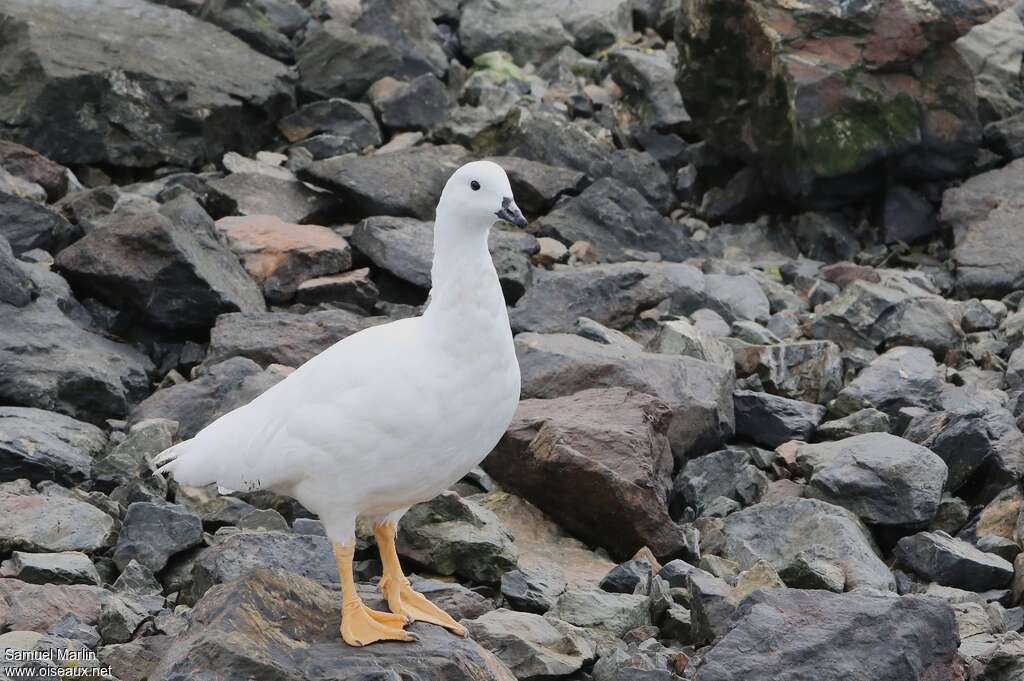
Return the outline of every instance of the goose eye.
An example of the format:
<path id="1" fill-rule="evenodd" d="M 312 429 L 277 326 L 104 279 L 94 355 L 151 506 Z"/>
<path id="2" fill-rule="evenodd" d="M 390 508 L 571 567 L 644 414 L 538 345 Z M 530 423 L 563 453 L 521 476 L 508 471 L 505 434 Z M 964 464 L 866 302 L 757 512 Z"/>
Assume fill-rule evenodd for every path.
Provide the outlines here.
<path id="1" fill-rule="evenodd" d="M 479 182 L 475 180 L 472 180 L 470 184 L 472 190 L 475 191 L 479 190 L 481 186 Z"/>

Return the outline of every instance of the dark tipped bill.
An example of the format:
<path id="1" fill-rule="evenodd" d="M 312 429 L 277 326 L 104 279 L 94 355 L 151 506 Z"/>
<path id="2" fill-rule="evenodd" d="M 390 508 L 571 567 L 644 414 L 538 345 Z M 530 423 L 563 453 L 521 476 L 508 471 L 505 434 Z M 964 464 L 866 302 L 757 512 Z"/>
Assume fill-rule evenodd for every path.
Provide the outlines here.
<path id="1" fill-rule="evenodd" d="M 527 227 L 527 221 L 511 197 L 505 197 L 502 202 L 502 206 L 500 210 L 495 213 L 498 218 L 514 224 L 521 228 Z"/>

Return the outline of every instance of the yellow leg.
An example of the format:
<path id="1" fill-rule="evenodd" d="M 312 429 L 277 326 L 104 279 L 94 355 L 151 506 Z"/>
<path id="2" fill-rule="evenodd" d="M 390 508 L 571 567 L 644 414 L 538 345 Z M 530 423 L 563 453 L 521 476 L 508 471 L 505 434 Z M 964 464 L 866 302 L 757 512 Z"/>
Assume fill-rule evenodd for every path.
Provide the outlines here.
<path id="1" fill-rule="evenodd" d="M 415 635 L 402 629 L 409 620 L 405 615 L 378 612 L 367 608 L 358 595 L 353 576 L 353 565 L 354 545 L 332 544 L 341 582 L 343 601 L 341 616 L 341 636 L 346 643 L 353 646 L 364 646 L 378 641 L 389 640 L 412 641 L 418 639 Z"/>
<path id="2" fill-rule="evenodd" d="M 409 581 L 402 572 L 395 545 L 396 523 L 387 522 L 376 526 L 374 530 L 383 566 L 383 575 L 379 585 L 387 600 L 390 610 L 394 613 L 400 613 L 416 621 L 421 621 L 438 625 L 448 629 L 459 636 L 467 636 L 467 631 L 449 615 L 422 595 L 412 589 Z"/>

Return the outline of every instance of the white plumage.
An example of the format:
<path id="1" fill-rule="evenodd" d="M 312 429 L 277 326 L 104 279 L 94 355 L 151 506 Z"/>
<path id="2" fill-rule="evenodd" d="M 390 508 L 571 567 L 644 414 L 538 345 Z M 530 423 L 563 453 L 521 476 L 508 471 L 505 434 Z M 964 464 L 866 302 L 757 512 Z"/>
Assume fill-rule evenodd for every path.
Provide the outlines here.
<path id="1" fill-rule="evenodd" d="M 520 376 L 503 296 L 487 246 L 488 229 L 499 216 L 525 224 L 513 201 L 509 182 L 502 168 L 489 162 L 474 162 L 461 167 L 447 183 L 436 212 L 431 300 L 422 316 L 370 328 L 339 341 L 250 403 L 219 418 L 189 440 L 172 447 L 157 460 L 181 484 L 194 485 L 210 484 L 241 491 L 265 489 L 293 497 L 321 518 L 329 538 L 336 544 L 352 544 L 357 515 L 394 523 L 409 506 L 436 496 L 479 463 L 496 444 L 513 416 L 520 395 Z"/>

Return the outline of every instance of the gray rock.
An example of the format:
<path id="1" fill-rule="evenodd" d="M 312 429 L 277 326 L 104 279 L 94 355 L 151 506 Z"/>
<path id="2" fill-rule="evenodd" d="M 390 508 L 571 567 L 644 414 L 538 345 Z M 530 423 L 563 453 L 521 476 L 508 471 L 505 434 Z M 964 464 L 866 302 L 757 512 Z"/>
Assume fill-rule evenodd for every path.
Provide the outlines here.
<path id="1" fill-rule="evenodd" d="M 399 554 L 442 575 L 456 575 L 476 582 L 498 584 L 503 573 L 515 569 L 518 558 L 518 551 L 510 534 L 491 511 L 452 492 L 445 492 L 431 500 L 414 506 L 404 515 L 399 527 L 396 542 Z"/>
<path id="2" fill-rule="evenodd" d="M 22 267 L 14 257 L 10 244 L 4 236 L 0 234 L 0 304 L 7 304 L 19 308 L 28 305 L 33 299 L 35 291 L 35 286 L 30 277 L 23 271 Z"/>
<path id="3" fill-rule="evenodd" d="M 210 327 L 218 313 L 234 311 L 252 312 L 266 309 L 262 294 L 235 257 L 216 237 L 213 222 L 201 207 L 191 199 L 183 197 L 163 206 L 162 214 L 115 217 L 59 254 L 57 264 L 76 288 L 116 308 L 129 310 L 146 322 L 168 330 Z"/>
<path id="4" fill-rule="evenodd" d="M 562 268 L 537 272 L 533 283 L 509 314 L 513 331 L 567 332 L 573 329 L 579 317 L 585 317 L 619 330 L 631 323 L 640 312 L 669 299 L 674 307 L 689 308 L 703 297 L 703 275 L 690 265 L 671 263 L 616 263 Z"/>
<path id="5" fill-rule="evenodd" d="M 647 583 L 653 575 L 652 566 L 648 560 L 641 558 L 634 558 L 617 565 L 602 578 L 598 585 L 600 589 L 613 593 L 626 593 L 631 594 L 636 592 L 639 585 Z"/>
<path id="6" fill-rule="evenodd" d="M 911 243 L 926 239 L 938 229 L 934 208 L 924 197 L 906 186 L 896 186 L 886 192 L 882 209 L 881 220 L 885 239 L 888 244 L 897 241 Z"/>
<path id="7" fill-rule="evenodd" d="M 211 681 L 215 675 L 226 681 L 270 681 L 283 678 L 316 676 L 326 670 L 339 679 L 384 679 L 395 676 L 390 670 L 401 668 L 410 678 L 435 679 L 439 681 L 513 681 L 516 677 L 498 660 L 472 640 L 454 637 L 435 625 L 413 624 L 409 629 L 420 638 L 414 643 L 386 643 L 358 648 L 340 645 L 338 629 L 339 596 L 335 590 L 327 589 L 302 576 L 275 569 L 258 569 L 241 579 L 209 591 L 191 612 L 193 626 L 171 646 L 148 678 L 158 681 L 168 681 L 185 677 Z M 231 663 L 214 672 L 207 663 L 211 659 L 231 659 Z M 380 609 L 376 599 L 369 604 Z M 329 561 L 329 550 L 323 552 Z"/>
<path id="8" fill-rule="evenodd" d="M 768 477 L 751 463 L 751 456 L 741 449 L 725 449 L 688 460 L 674 481 L 674 502 L 679 506 L 678 511 L 682 513 L 682 507 L 691 506 L 699 515 L 715 499 L 721 497 L 732 499 L 744 505 L 750 505 L 759 502 L 768 485 Z"/>
<path id="9" fill-rule="evenodd" d="M 369 97 L 384 126 L 391 131 L 412 130 L 426 131 L 433 128 L 446 117 L 448 105 L 448 96 L 443 83 L 431 73 L 419 75 L 407 83 L 387 77 L 376 83 L 369 90 Z"/>
<path id="10" fill-rule="evenodd" d="M 70 224 L 57 212 L 35 202 L 12 194 L 0 191 L 0 237 L 7 239 L 15 257 L 36 248 L 52 251 L 65 246 L 78 234 L 76 228 Z"/>
<path id="11" fill-rule="evenodd" d="M 686 123 L 690 120 L 679 91 L 674 82 L 674 68 L 665 50 L 644 50 L 623 46 L 617 46 L 608 52 L 607 59 L 609 74 L 625 91 L 640 115 L 642 124 L 647 127 L 658 129 Z"/>
<path id="12" fill-rule="evenodd" d="M 337 585 L 339 581 L 337 568 L 332 553 L 330 543 L 326 537 L 282 532 L 252 532 L 242 531 L 225 536 L 211 546 L 200 551 L 192 569 L 193 579 L 188 595 L 189 602 L 195 603 L 214 585 L 252 577 L 253 573 L 263 568 L 283 571 L 291 579 L 307 578 L 326 585 Z"/>
<path id="13" fill-rule="evenodd" d="M 3 87 L 12 106 L 0 114 L 0 135 L 25 144 L 62 164 L 108 164 L 146 168 L 165 162 L 188 168 L 219 157 L 227 150 L 255 151 L 271 138 L 272 123 L 295 106 L 288 68 L 260 54 L 218 28 L 181 12 L 138 0 L 118 0 L 96 7 L 67 0 L 15 1 L 4 6 L 3 59 L 32 66 L 30 77 L 22 68 L 6 74 Z M 79 110 L 90 107 L 94 114 L 81 119 L 62 117 L 67 105 Z"/>
<path id="14" fill-rule="evenodd" d="M 733 348 L 737 376 L 757 376 L 766 391 L 788 398 L 823 403 L 836 396 L 843 386 L 843 366 L 838 345 L 827 341 L 800 341 L 792 343 L 778 343 L 771 345 L 743 345 Z"/>
<path id="15" fill-rule="evenodd" d="M 48 635 L 54 636 L 79 642 L 92 650 L 101 643 L 100 635 L 96 627 L 83 622 L 76 614 L 70 612 L 46 631 Z"/>
<path id="16" fill-rule="evenodd" d="M 337 201 L 327 193 L 314 191 L 294 178 L 281 178 L 262 173 L 246 172 L 237 172 L 210 182 L 206 205 L 213 217 L 218 218 L 235 215 L 248 216 L 272 215 L 287 223 L 311 223 L 330 216 L 338 209 Z"/>
<path id="17" fill-rule="evenodd" d="M 518 64 L 541 63 L 569 44 L 584 54 L 610 45 L 619 37 L 633 30 L 630 4 L 621 0 L 600 0 L 583 4 L 562 0 L 547 4 L 536 2 L 518 3 L 507 0 L 470 0 L 463 7 L 459 25 L 459 39 L 466 54 L 471 57 L 495 50 L 501 50 L 512 54 Z"/>
<path id="18" fill-rule="evenodd" d="M 956 243 L 953 255 L 957 265 L 957 291 L 965 296 L 981 296 L 998 298 L 1019 287 L 1024 277 L 1024 253 L 1019 252 L 1020 242 L 1013 238 L 1014 228 L 1024 207 L 1021 190 L 1024 186 L 1024 159 L 1019 159 L 1002 168 L 976 176 L 944 193 L 941 220 L 953 226 Z"/>
<path id="19" fill-rule="evenodd" d="M 658 397 L 674 411 L 668 434 L 675 458 L 680 461 L 686 456 L 717 449 L 734 431 L 731 370 L 687 357 L 630 352 L 591 341 L 576 335 L 523 333 L 516 336 L 515 342 L 522 375 L 523 397 L 551 398 L 570 395 L 586 388 L 623 387 Z"/>
<path id="20" fill-rule="evenodd" d="M 702 253 L 701 249 L 681 226 L 660 215 L 638 191 L 613 178 L 602 178 L 589 186 L 578 196 L 564 201 L 536 223 L 540 234 L 558 239 L 567 244 L 582 240 L 593 243 L 602 262 L 661 259 L 679 262 Z"/>
<path id="21" fill-rule="evenodd" d="M 662 646 L 656 641 L 648 639 L 640 642 L 632 642 L 625 646 L 618 645 L 608 654 L 603 653 L 593 669 L 593 681 L 629 681 L 633 679 L 647 681 L 674 681 L 684 669 L 687 661 L 679 651 Z M 657 630 L 651 626 L 652 633 Z"/>
<path id="22" fill-rule="evenodd" d="M 496 656 L 521 680 L 542 679 L 572 674 L 595 659 L 595 649 L 588 636 L 576 627 L 566 622 L 529 613 L 498 609 L 472 620 L 465 620 L 464 625 L 473 639 Z"/>
<path id="23" fill-rule="evenodd" d="M 576 170 L 511 156 L 497 156 L 489 159 L 502 167 L 507 173 L 517 204 L 527 216 L 532 217 L 547 213 L 559 198 L 566 195 L 575 195 L 581 192 L 587 183 L 585 174 Z"/>
<path id="24" fill-rule="evenodd" d="M 89 584 L 98 585 L 102 582 L 95 566 L 86 554 L 74 551 L 55 553 L 28 553 L 20 551 L 12 551 L 9 570 L 3 570 L 5 576 L 13 577 L 23 581 L 38 584 Z"/>
<path id="25" fill-rule="evenodd" d="M 739 600 L 738 596 L 730 585 L 721 579 L 699 570 L 687 575 L 687 586 L 691 618 L 691 635 L 696 644 L 709 643 L 721 637 L 726 631 Z"/>
<path id="26" fill-rule="evenodd" d="M 613 150 L 610 159 L 610 176 L 620 184 L 639 192 L 650 205 L 662 215 L 668 215 L 677 202 L 671 177 L 650 154 L 631 148 Z M 690 246 L 702 253 L 697 243 Z M 676 223 L 670 223 L 677 231 L 680 226 Z"/>
<path id="27" fill-rule="evenodd" d="M 851 510 L 865 522 L 876 525 L 921 526 L 931 521 L 936 514 L 947 475 L 947 467 L 941 458 L 926 448 L 887 433 L 870 433 L 847 438 L 840 441 L 801 445 L 796 451 L 796 462 L 807 482 L 807 495 Z"/>
<path id="28" fill-rule="evenodd" d="M 570 588 L 561 595 L 548 616 L 556 618 L 577 626 L 602 630 L 618 637 L 635 628 L 651 624 L 649 604 L 646 596 L 642 595 L 609 593 L 604 591 Z"/>
<path id="29" fill-rule="evenodd" d="M 743 436 L 758 444 L 773 448 L 790 440 L 809 440 L 825 417 L 826 409 L 820 405 L 781 397 L 767 393 L 747 390 L 737 390 L 733 392 L 737 435 Z"/>
<path id="30" fill-rule="evenodd" d="M 983 552 L 963 541 L 952 537 L 943 531 L 920 533 L 900 539 L 896 546 L 895 555 L 899 561 L 924 578 L 941 584 L 973 591 L 982 591 L 1006 587 L 1013 577 L 1014 569 L 1010 562 L 994 554 Z"/>
<path id="31" fill-rule="evenodd" d="M 877 329 L 882 336 L 884 347 L 890 347 L 902 345 L 917 346 L 928 348 L 939 357 L 944 356 L 946 352 L 962 348 L 965 336 L 953 314 L 953 307 L 949 302 L 939 298 L 927 297 L 904 300 L 891 309 L 883 319 L 878 320 Z"/>
<path id="32" fill-rule="evenodd" d="M 382 142 L 382 135 L 372 109 L 369 105 L 340 98 L 333 98 L 325 100 L 315 101 L 301 107 L 296 111 L 278 121 L 277 127 L 289 142 L 297 142 L 318 135 L 328 134 L 349 139 L 353 146 L 353 152 L 369 146 L 379 146 Z"/>
<path id="33" fill-rule="evenodd" d="M 958 490 L 989 463 L 994 462 L 996 470 L 1005 470 L 1011 477 L 1020 456 L 1015 454 L 1024 440 L 1010 413 L 1002 409 L 992 409 L 979 406 L 922 414 L 911 419 L 904 433 L 905 438 L 929 448 L 946 462 L 949 472 L 946 488 L 952 491 Z M 994 471 L 990 470 L 986 472 L 990 477 Z"/>
<path id="34" fill-rule="evenodd" d="M 706 307 L 720 314 L 727 323 L 745 320 L 766 322 L 770 314 L 770 304 L 762 289 L 755 279 L 747 275 L 707 274 L 705 280 Z"/>
<path id="35" fill-rule="evenodd" d="M 261 2 L 247 2 L 243 0 L 205 0 L 196 14 L 197 17 L 220 27 L 246 43 L 256 51 L 279 61 L 290 62 L 294 60 L 294 50 L 289 38 L 282 29 L 297 26 L 292 32 L 306 23 L 310 19 L 308 14 L 295 0 L 273 0 Z M 274 19 L 278 15 L 273 10 L 278 8 L 292 14 L 291 21 L 284 27 L 277 26 Z"/>
<path id="36" fill-rule="evenodd" d="M 959 678 L 960 670 L 957 648 L 959 641 L 955 619 L 949 606 L 936 599 L 912 596 L 900 597 L 865 594 L 831 594 L 827 592 L 786 589 L 768 589 L 755 592 L 738 606 L 732 628 L 704 657 L 698 670 L 701 681 L 729 681 L 743 679 L 766 679 L 804 676 L 818 678 L 869 678 L 893 681 Z M 865 633 L 863 621 L 877 622 L 877 626 Z"/>
<path id="37" fill-rule="evenodd" d="M 164 419 L 152 419 L 133 424 L 126 437 L 95 462 L 93 477 L 101 487 L 110 488 L 135 482 L 141 483 L 162 499 L 166 494 L 167 483 L 162 476 L 154 475 L 153 459 L 173 444 L 173 439 L 178 430 L 177 422 Z"/>
<path id="38" fill-rule="evenodd" d="M 880 559 L 867 530 L 854 514 L 844 509 L 819 500 L 788 497 L 772 502 L 763 502 L 725 517 L 722 531 L 724 538 L 723 556 L 738 562 L 743 570 L 764 559 L 781 573 L 802 551 L 809 551 L 815 556 L 841 568 L 844 573 L 847 591 L 863 585 L 884 591 L 894 590 L 895 585 L 891 572 Z"/>
<path id="39" fill-rule="evenodd" d="M 91 554 L 102 551 L 114 544 L 118 521 L 91 504 L 68 495 L 67 491 L 57 487 L 53 493 L 41 494 L 31 489 L 27 481 L 20 481 L 0 484 L 0 551 L 19 550 L 34 552 L 53 552 L 78 551 Z"/>
<path id="40" fill-rule="evenodd" d="M 891 425 L 888 415 L 876 409 L 870 407 L 854 412 L 847 416 L 820 424 L 816 432 L 819 437 L 824 440 L 839 440 L 861 434 L 880 432 L 889 432 Z"/>
<path id="41" fill-rule="evenodd" d="M 984 139 L 987 146 L 1005 159 L 1010 160 L 1024 157 L 1024 116 L 1019 113 L 1011 117 L 989 123 L 984 129 Z"/>
<path id="42" fill-rule="evenodd" d="M 314 306 L 323 303 L 336 303 L 353 305 L 371 313 L 375 308 L 380 296 L 378 288 L 371 278 L 370 268 L 366 267 L 339 274 L 313 278 L 300 283 L 296 291 L 296 302 Z"/>
<path id="43" fill-rule="evenodd" d="M 937 408 L 943 383 L 931 352 L 924 348 L 906 347 L 895 347 L 877 358 L 840 392 L 830 407 L 831 411 L 841 417 L 865 408 L 875 408 L 894 418 L 900 409 L 907 407 Z"/>
<path id="44" fill-rule="evenodd" d="M 204 363 L 208 367 L 239 357 L 246 358 L 263 366 L 274 364 L 297 367 L 345 337 L 387 320 L 382 317 L 363 317 L 343 309 L 325 309 L 302 314 L 282 312 L 260 313 L 229 313 L 218 316 L 210 335 L 210 343 Z"/>
<path id="45" fill-rule="evenodd" d="M 399 65 L 399 58 L 387 40 L 379 36 L 364 34 L 338 20 L 334 20 L 313 26 L 296 52 L 297 64 L 300 75 L 301 89 L 318 98 L 336 98 L 357 99 L 377 80 L 394 72 Z"/>
<path id="46" fill-rule="evenodd" d="M 55 480 L 63 484 L 77 484 L 91 477 L 93 459 L 104 451 L 107 439 L 103 431 L 95 426 L 59 414 L 38 409 L 19 407 L 0 407 L 0 482 L 9 482 L 23 477 L 35 483 L 45 480 Z"/>
<path id="47" fill-rule="evenodd" d="M 1024 21 L 1019 3 L 1013 4 L 991 21 L 974 27 L 954 44 L 957 50 L 975 74 L 975 85 L 982 120 L 997 119 L 1019 110 L 1024 104 L 1024 89 L 1020 82 L 1020 72 L 1024 51 L 1021 40 L 1024 35 Z"/>
<path id="48" fill-rule="evenodd" d="M 202 522 L 199 517 L 179 506 L 138 502 L 129 504 L 112 558 L 119 569 L 123 569 L 133 559 L 155 572 L 162 570 L 173 555 L 201 543 L 203 536 Z"/>
<path id="49" fill-rule="evenodd" d="M 193 381 L 159 390 L 142 402 L 132 411 L 131 418 L 133 423 L 153 418 L 169 418 L 179 423 L 179 438 L 184 439 L 191 438 L 203 428 L 221 415 L 247 403 L 283 378 L 283 374 L 272 369 L 263 370 L 254 362 L 241 356 L 208 367 Z"/>
<path id="50" fill-rule="evenodd" d="M 101 606 L 97 626 L 100 635 L 105 643 L 123 643 L 133 639 L 140 626 L 149 618 L 149 613 L 132 600 L 116 596 L 112 596 L 105 599 Z"/>
<path id="51" fill-rule="evenodd" d="M 544 614 L 553 606 L 559 595 L 565 591 L 567 585 L 565 580 L 555 568 L 548 569 L 536 566 L 520 566 L 518 569 L 503 573 L 501 580 L 501 594 L 511 607 L 516 610 L 538 614 Z"/>

